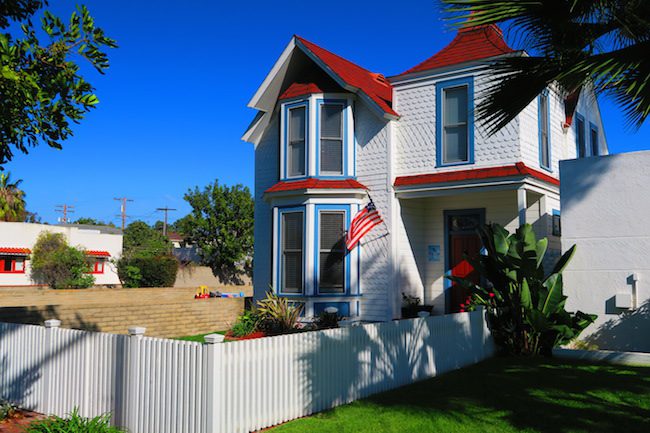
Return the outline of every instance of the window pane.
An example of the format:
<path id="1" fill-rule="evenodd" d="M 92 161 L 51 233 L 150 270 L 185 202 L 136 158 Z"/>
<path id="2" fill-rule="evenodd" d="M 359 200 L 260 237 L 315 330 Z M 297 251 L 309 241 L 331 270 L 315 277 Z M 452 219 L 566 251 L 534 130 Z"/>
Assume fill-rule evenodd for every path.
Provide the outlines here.
<path id="1" fill-rule="evenodd" d="M 586 155 L 585 130 L 585 126 L 583 120 L 577 117 L 576 121 L 578 149 L 578 157 L 585 157 Z"/>
<path id="2" fill-rule="evenodd" d="M 320 278 L 319 291 L 322 293 L 339 293 L 344 292 L 344 254 L 341 252 L 320 252 L 319 264 Z"/>
<path id="3" fill-rule="evenodd" d="M 15 271 L 20 272 L 24 271 L 24 261 L 25 260 L 17 259 L 15 263 Z"/>
<path id="4" fill-rule="evenodd" d="M 591 141 L 592 155 L 597 156 L 595 155 L 599 155 L 598 134 L 597 130 L 593 129 L 591 129 Z"/>
<path id="5" fill-rule="evenodd" d="M 329 293 L 340 292 L 344 292 L 344 282 L 345 268 L 344 264 L 345 254 L 344 238 L 345 224 L 345 213 L 341 212 L 320 212 L 319 241 L 320 254 L 319 257 L 319 291 Z"/>
<path id="6" fill-rule="evenodd" d="M 466 126 L 457 126 L 455 127 L 444 127 L 444 162 L 447 163 L 468 161 L 467 129 Z"/>
<path id="7" fill-rule="evenodd" d="M 299 176 L 305 174 L 305 121 L 306 111 L 305 107 L 299 107 L 289 110 L 288 143 L 288 176 Z"/>
<path id="8" fill-rule="evenodd" d="M 443 117 L 445 125 L 454 125 L 467 122 L 467 109 L 468 105 L 467 94 L 467 87 L 463 86 L 444 90 L 445 99 L 444 102 L 444 112 Z"/>
<path id="9" fill-rule="evenodd" d="M 302 234 L 303 236 L 302 230 L 303 220 L 302 213 L 298 212 L 291 213 L 283 213 L 283 227 L 282 229 L 284 237 L 283 242 L 283 248 L 286 250 L 298 250 L 302 249 Z"/>
<path id="10" fill-rule="evenodd" d="M 297 176 L 305 174 L 305 142 L 300 142 L 290 143 L 288 148 L 289 152 L 289 176 Z"/>
<path id="11" fill-rule="evenodd" d="M 549 121 L 548 98 L 547 94 L 540 97 L 540 108 L 539 112 L 540 118 L 539 120 L 540 126 L 541 153 L 540 158 L 541 165 L 548 168 L 550 165 L 549 133 L 548 129 Z"/>
<path id="12" fill-rule="evenodd" d="M 282 267 L 281 271 L 282 279 L 282 284 L 281 291 L 291 293 L 302 293 L 303 285 L 303 216 L 302 212 L 293 212 L 282 214 Z"/>
<path id="13" fill-rule="evenodd" d="M 284 270 L 283 274 L 284 280 L 284 287 L 282 288 L 282 292 L 289 293 L 302 293 L 302 252 L 285 252 L 283 255 L 283 264 Z"/>
<path id="14" fill-rule="evenodd" d="M 289 110 L 289 142 L 300 141 L 304 141 L 305 137 L 305 118 L 306 112 L 305 107 L 297 107 Z"/>
<path id="15" fill-rule="evenodd" d="M 321 172 L 343 174 L 343 165 L 342 163 L 343 159 L 342 155 L 343 149 L 343 145 L 341 140 L 321 139 L 320 159 L 320 168 Z"/>
<path id="16" fill-rule="evenodd" d="M 320 249 L 323 250 L 342 249 L 340 242 L 343 238 L 345 229 L 344 224 L 344 218 L 345 214 L 341 212 L 324 212 L 320 214 Z"/>
<path id="17" fill-rule="evenodd" d="M 342 124 L 343 106 L 338 104 L 323 104 L 321 107 L 321 137 L 330 138 L 342 138 Z"/>
<path id="18" fill-rule="evenodd" d="M 6 272 L 11 272 L 12 270 L 12 263 L 13 259 L 8 257 L 6 257 L 5 259 L 4 257 L 3 267 L 3 271 Z"/>

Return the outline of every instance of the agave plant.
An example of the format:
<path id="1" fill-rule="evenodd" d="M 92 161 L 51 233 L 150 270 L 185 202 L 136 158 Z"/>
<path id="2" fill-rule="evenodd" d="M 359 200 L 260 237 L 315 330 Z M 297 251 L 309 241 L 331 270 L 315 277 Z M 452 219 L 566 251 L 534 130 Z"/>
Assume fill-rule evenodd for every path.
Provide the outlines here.
<path id="1" fill-rule="evenodd" d="M 497 344 L 507 352 L 517 354 L 549 354 L 554 346 L 567 343 L 576 338 L 597 316 L 580 312 L 570 313 L 565 310 L 566 297 L 563 293 L 562 272 L 575 252 L 575 245 L 562 255 L 549 273 L 545 272 L 543 263 L 548 243 L 546 238 L 537 240 L 531 225 L 525 223 L 512 234 L 496 223 L 483 227 L 479 232 L 486 252 L 476 259 L 466 258 L 481 276 L 481 283 L 477 284 L 462 278 L 450 276 L 448 278 L 468 289 L 471 294 L 467 307 L 471 309 L 479 305 L 487 307 L 489 325 Z"/>
<path id="2" fill-rule="evenodd" d="M 257 302 L 257 312 L 259 316 L 258 327 L 267 334 L 272 334 L 285 333 L 296 328 L 303 306 L 289 301 L 287 298 L 278 296 L 272 291 L 268 291 L 265 298 Z"/>

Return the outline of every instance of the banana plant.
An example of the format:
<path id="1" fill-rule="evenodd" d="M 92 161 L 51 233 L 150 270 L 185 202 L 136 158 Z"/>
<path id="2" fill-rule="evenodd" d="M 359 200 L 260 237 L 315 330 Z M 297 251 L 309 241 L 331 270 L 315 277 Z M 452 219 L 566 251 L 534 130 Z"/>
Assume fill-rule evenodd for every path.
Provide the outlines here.
<path id="1" fill-rule="evenodd" d="M 481 227 L 479 232 L 485 253 L 475 258 L 464 257 L 482 277 L 479 285 L 467 279 L 453 276 L 446 277 L 467 289 L 471 294 L 466 310 L 470 310 L 478 306 L 486 306 L 489 325 L 496 342 L 506 352 L 516 354 L 550 354 L 552 348 L 575 339 L 597 316 L 581 312 L 569 313 L 565 308 L 567 298 L 563 293 L 562 273 L 575 253 L 575 245 L 563 254 L 549 272 L 545 272 L 544 261 L 548 245 L 547 238 L 538 240 L 531 225 L 525 224 L 520 226 L 513 235 L 497 223 Z"/>

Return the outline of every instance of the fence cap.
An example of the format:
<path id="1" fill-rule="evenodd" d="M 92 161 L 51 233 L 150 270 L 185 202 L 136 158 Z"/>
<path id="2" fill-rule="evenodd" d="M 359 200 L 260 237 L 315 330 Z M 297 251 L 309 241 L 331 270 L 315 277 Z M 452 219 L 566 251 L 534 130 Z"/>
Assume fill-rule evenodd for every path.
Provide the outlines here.
<path id="1" fill-rule="evenodd" d="M 60 327 L 61 323 L 61 321 L 56 319 L 49 319 L 51 320 L 47 320 L 44 322 L 44 326 L 47 328 L 56 328 Z"/>
<path id="2" fill-rule="evenodd" d="M 205 343 L 209 344 L 220 343 L 224 341 L 225 337 L 224 335 L 220 334 L 210 334 L 204 336 Z"/>
<path id="3" fill-rule="evenodd" d="M 129 327 L 128 330 L 129 335 L 142 335 L 145 333 L 146 329 L 145 327 L 133 326 L 131 327 Z"/>

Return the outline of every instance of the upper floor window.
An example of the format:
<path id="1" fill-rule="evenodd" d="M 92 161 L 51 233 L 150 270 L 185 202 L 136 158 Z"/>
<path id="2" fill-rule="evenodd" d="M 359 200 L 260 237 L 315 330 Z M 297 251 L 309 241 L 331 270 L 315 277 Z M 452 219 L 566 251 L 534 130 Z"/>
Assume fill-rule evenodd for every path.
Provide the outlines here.
<path id="1" fill-rule="evenodd" d="M 577 157 L 581 158 L 586 156 L 586 144 L 585 123 L 584 118 L 580 115 L 576 113 L 576 137 Z"/>
<path id="2" fill-rule="evenodd" d="M 590 124 L 590 133 L 591 155 L 595 156 L 599 155 L 599 135 L 598 130 L 596 126 L 592 124 Z"/>
<path id="3" fill-rule="evenodd" d="M 280 240 L 280 293 L 293 294 L 299 294 L 303 293 L 304 282 L 303 273 L 303 263 L 304 211 L 288 211 L 281 213 Z"/>
<path id="4" fill-rule="evenodd" d="M 319 158 L 319 173 L 323 175 L 344 175 L 344 170 L 343 162 L 344 160 L 344 133 L 343 129 L 344 119 L 344 111 L 345 105 L 342 103 L 335 103 L 325 102 L 320 105 L 320 120 L 319 143 L 320 147 Z"/>
<path id="5" fill-rule="evenodd" d="M 294 177 L 305 176 L 306 172 L 307 124 L 307 107 L 303 105 L 288 109 L 287 130 L 287 157 L 286 161 L 287 167 L 287 177 Z"/>
<path id="6" fill-rule="evenodd" d="M 540 162 L 540 166 L 548 170 L 551 170 L 551 157 L 550 134 L 549 132 L 550 128 L 549 96 L 547 90 L 539 96 L 539 142 Z"/>
<path id="7" fill-rule="evenodd" d="M 437 161 L 438 166 L 473 163 L 473 82 L 471 77 L 462 79 L 446 81 L 437 84 L 437 112 Z"/>
<path id="8" fill-rule="evenodd" d="M 319 274 L 318 287 L 319 293 L 345 293 L 345 288 L 344 280 L 345 274 L 345 258 L 346 254 L 345 239 L 345 219 L 346 215 L 344 211 L 321 211 L 319 214 L 319 237 L 318 241 L 319 255 Z"/>

